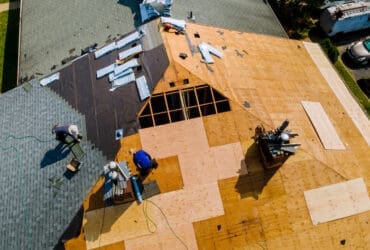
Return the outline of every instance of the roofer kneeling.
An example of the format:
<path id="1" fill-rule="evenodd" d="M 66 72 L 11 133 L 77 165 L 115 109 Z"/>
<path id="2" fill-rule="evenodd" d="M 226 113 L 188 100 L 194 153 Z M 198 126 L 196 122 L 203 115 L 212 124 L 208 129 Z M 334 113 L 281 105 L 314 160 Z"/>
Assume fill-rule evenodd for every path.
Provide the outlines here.
<path id="1" fill-rule="evenodd" d="M 64 143 L 66 143 L 66 138 L 67 136 L 71 136 L 74 140 L 76 142 L 80 142 L 82 138 L 82 136 L 79 132 L 77 125 L 73 125 L 73 124 L 71 125 L 64 125 L 58 126 L 60 125 L 55 125 L 52 130 L 52 133 L 56 135 L 56 140 L 58 140 Z"/>

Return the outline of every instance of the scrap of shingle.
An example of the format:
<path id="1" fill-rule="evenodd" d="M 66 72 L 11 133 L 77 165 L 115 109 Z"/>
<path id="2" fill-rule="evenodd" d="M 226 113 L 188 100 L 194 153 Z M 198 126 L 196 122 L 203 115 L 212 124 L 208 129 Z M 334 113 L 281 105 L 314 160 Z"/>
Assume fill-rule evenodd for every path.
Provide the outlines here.
<path id="1" fill-rule="evenodd" d="M 167 23 L 168 23 L 177 27 L 181 30 L 185 30 L 186 22 L 187 21 L 183 20 L 167 17 L 161 17 L 161 20 L 162 24 Z"/>
<path id="2" fill-rule="evenodd" d="M 142 76 L 136 79 L 136 84 L 139 94 L 141 101 L 142 101 L 149 97 L 150 95 L 150 91 L 148 86 L 147 83 L 145 76 Z"/>
<path id="3" fill-rule="evenodd" d="M 135 31 L 135 32 L 127 36 L 116 42 L 116 48 L 119 49 L 120 49 L 132 42 L 136 41 L 136 40 L 140 39 L 141 35 L 140 34 L 138 31 Z"/>
<path id="4" fill-rule="evenodd" d="M 142 46 L 139 44 L 127 50 L 123 51 L 119 53 L 119 59 L 122 60 L 139 53 L 143 51 Z"/>
<path id="5" fill-rule="evenodd" d="M 97 59 L 114 50 L 117 48 L 115 42 L 111 43 L 95 51 L 95 58 Z"/>
<path id="6" fill-rule="evenodd" d="M 57 80 L 59 80 L 60 75 L 59 72 L 56 73 L 40 80 L 40 84 L 43 86 L 47 86 L 46 85 L 51 83 Z"/>
<path id="7" fill-rule="evenodd" d="M 125 85 L 131 82 L 135 81 L 135 75 L 136 74 L 132 73 L 130 74 L 129 74 L 113 81 L 112 88 L 111 87 L 110 91 L 114 91 L 117 88 Z"/>
<path id="8" fill-rule="evenodd" d="M 123 64 L 116 67 L 115 66 L 114 73 L 116 75 L 117 75 L 122 72 L 129 69 L 130 68 L 136 67 L 139 66 L 139 63 L 137 59 L 131 59 L 131 60 Z"/>
<path id="9" fill-rule="evenodd" d="M 108 77 L 109 78 L 109 82 L 111 82 L 122 77 L 133 73 L 133 71 L 130 67 L 130 69 L 128 69 L 116 75 L 114 73 L 110 73 Z"/>
<path id="10" fill-rule="evenodd" d="M 96 77 L 97 79 L 103 77 L 108 74 L 114 71 L 116 66 L 114 65 L 116 64 L 112 64 L 110 65 L 109 65 L 101 69 L 97 70 L 96 75 Z"/>

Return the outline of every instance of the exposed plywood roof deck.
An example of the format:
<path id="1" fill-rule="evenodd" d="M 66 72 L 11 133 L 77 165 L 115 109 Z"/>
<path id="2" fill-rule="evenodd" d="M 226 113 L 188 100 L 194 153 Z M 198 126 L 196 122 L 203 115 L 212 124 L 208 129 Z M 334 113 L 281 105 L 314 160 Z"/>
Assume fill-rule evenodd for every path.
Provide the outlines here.
<path id="1" fill-rule="evenodd" d="M 338 136 L 328 116 L 327 116 L 320 103 L 316 102 L 302 101 L 302 105 L 316 130 L 325 149 L 331 149 L 344 150 L 345 148 L 342 142 Z"/>
<path id="2" fill-rule="evenodd" d="M 369 146 L 319 70 L 302 42 L 209 27 L 188 23 L 187 30 L 191 43 L 195 45 L 204 41 L 223 51 L 224 55 L 221 59 L 215 58 L 215 63 L 208 66 L 201 62 L 201 54 L 191 55 L 185 36 L 162 32 L 164 43 L 170 59 L 170 66 L 154 92 L 173 91 L 168 82 L 176 81 L 176 88 L 189 87 L 181 83 L 184 78 L 189 78 L 189 85 L 208 84 L 230 99 L 231 112 L 224 113 L 140 130 L 136 137 L 141 143 L 122 140 L 122 146 L 139 145 L 159 159 L 177 155 L 184 185 L 184 189 L 158 195 L 150 199 L 162 209 L 174 231 L 189 248 L 210 249 L 255 248 L 326 248 L 331 249 L 341 247 L 341 242 L 345 240 L 345 246 L 351 248 L 370 248 L 370 211 L 314 226 L 311 220 L 304 196 L 304 191 L 361 177 L 369 190 L 370 172 Z M 98 215 L 89 218 L 96 221 L 111 221 L 110 229 L 88 243 L 89 248 L 122 241 L 127 249 L 159 249 L 168 246 L 181 249 L 183 245 L 169 229 L 163 216 L 153 207 L 150 216 L 159 225 L 156 232 L 151 233 L 148 228 L 133 227 L 130 238 L 123 236 L 119 230 L 126 224 L 127 213 L 118 206 L 110 209 L 121 215 L 112 220 Z M 281 168 L 271 171 L 263 170 L 257 149 L 253 142 L 254 128 L 261 123 L 268 129 L 273 129 L 287 118 L 291 121 L 288 129 L 299 134 L 295 141 L 302 144 L 295 155 L 288 159 Z M 325 150 L 301 104 L 302 99 L 321 103 L 347 150 Z M 245 160 L 247 171 L 236 172 L 230 170 L 241 168 L 240 159 Z M 143 221 L 143 215 L 139 208 L 134 216 Z M 183 51 L 189 56 L 184 60 L 177 56 Z M 141 229 L 141 236 L 133 236 L 133 231 Z M 197 199 L 204 195 L 209 204 Z M 200 34 L 200 39 L 193 36 L 196 31 Z M 180 210 L 181 205 L 186 206 L 187 211 Z M 118 154 L 117 158 L 128 156 Z M 243 105 L 247 100 L 249 107 Z M 197 217 L 198 212 L 203 216 Z"/>

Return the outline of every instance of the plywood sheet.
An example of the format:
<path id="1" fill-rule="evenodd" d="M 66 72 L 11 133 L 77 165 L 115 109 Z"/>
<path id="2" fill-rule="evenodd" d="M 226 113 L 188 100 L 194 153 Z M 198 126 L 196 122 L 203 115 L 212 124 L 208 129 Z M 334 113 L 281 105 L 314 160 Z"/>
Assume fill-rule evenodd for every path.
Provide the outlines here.
<path id="1" fill-rule="evenodd" d="M 335 149 L 339 150 L 342 149 L 346 149 L 339 137 L 329 118 L 325 112 L 323 108 L 319 102 L 302 101 L 301 103 L 310 119 L 325 149 Z"/>
<path id="2" fill-rule="evenodd" d="M 182 174 L 180 168 L 179 161 L 177 156 L 174 156 L 161 159 L 156 159 L 159 166 L 155 169 L 152 169 L 149 175 L 145 179 L 143 183 L 147 183 L 155 180 L 162 194 L 163 193 L 178 190 L 183 188 L 184 184 L 183 183 Z"/>
<path id="3" fill-rule="evenodd" d="M 363 178 L 359 178 L 353 180 L 306 191 L 304 193 L 305 198 L 310 214 L 312 221 L 314 225 L 342 218 L 364 212 L 370 210 L 370 201 Z"/>
<path id="4" fill-rule="evenodd" d="M 201 118 L 196 118 L 188 120 L 144 129 L 140 129 L 139 131 L 142 147 L 155 158 L 165 158 L 169 156 L 178 155 L 182 153 L 197 151 L 201 152 L 208 148 L 207 136 L 206 135 L 202 120 Z"/>
<path id="5" fill-rule="evenodd" d="M 217 179 L 220 180 L 229 178 L 241 175 L 244 175 L 248 173 L 245 160 L 240 142 L 236 142 L 238 143 L 233 143 L 211 148 L 212 157 L 215 163 L 216 169 L 218 175 Z"/>
<path id="6" fill-rule="evenodd" d="M 239 138 L 238 132 L 235 125 L 235 121 L 232 112 L 218 113 L 220 114 L 207 116 L 202 117 L 204 125 L 208 140 L 208 144 L 211 146 L 218 146 L 231 143 L 238 142 Z"/>

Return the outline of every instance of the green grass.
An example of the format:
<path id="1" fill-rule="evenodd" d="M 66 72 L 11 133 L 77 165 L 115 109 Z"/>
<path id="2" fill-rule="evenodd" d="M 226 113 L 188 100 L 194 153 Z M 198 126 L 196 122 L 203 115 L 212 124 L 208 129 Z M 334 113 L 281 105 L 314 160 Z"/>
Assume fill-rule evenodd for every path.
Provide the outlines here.
<path id="1" fill-rule="evenodd" d="M 353 94 L 357 99 L 360 104 L 366 112 L 369 118 L 370 116 L 370 102 L 366 95 L 364 94 L 352 76 L 348 71 L 340 60 L 338 60 L 334 65 L 340 75 L 349 89 L 350 89 Z"/>
<path id="2" fill-rule="evenodd" d="M 0 92 L 4 92 L 16 86 L 17 69 L 18 49 L 18 39 L 19 17 L 19 9 L 15 10 L 12 10 L 0 13 Z"/>
<path id="3" fill-rule="evenodd" d="M 18 0 L 0 0 L 0 5 L 2 3 L 13 2 L 20 1 Z"/>

